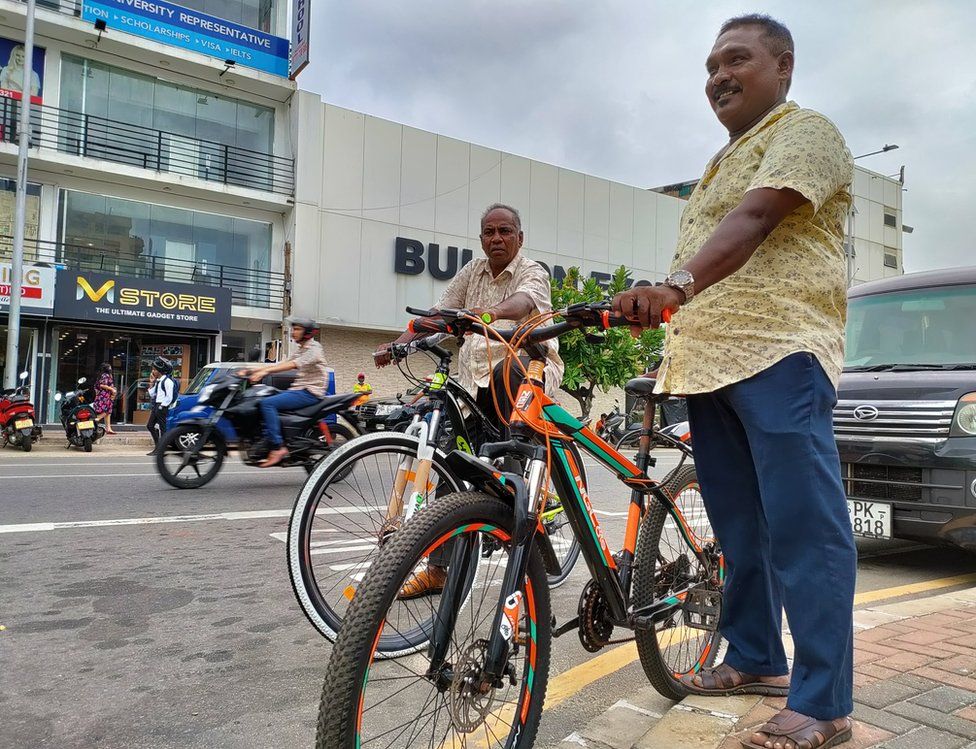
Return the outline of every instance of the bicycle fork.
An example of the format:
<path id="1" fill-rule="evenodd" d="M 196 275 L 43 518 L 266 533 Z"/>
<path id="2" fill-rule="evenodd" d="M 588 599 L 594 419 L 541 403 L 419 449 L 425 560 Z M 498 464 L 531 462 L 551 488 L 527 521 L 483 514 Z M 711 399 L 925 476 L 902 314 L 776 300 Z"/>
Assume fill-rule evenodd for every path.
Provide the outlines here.
<path id="1" fill-rule="evenodd" d="M 418 448 L 416 456 L 405 456 L 399 463 L 388 503 L 386 518 L 390 522 L 403 513 L 405 521 L 410 519 L 423 505 L 427 496 L 436 489 L 436 476 L 431 480 L 430 471 L 435 450 L 435 442 L 439 424 L 440 410 L 434 410 L 431 414 L 430 423 L 417 415 L 406 431 L 407 436 L 416 436 L 418 440 Z M 408 484 L 412 484 L 412 490 L 409 495 L 409 500 L 405 505 L 404 497 Z"/>
<path id="2" fill-rule="evenodd" d="M 510 557 L 504 573 L 495 614 L 491 626 L 482 677 L 484 688 L 500 687 L 506 674 L 514 682 L 515 676 L 508 667 L 509 654 L 519 635 L 519 620 L 522 603 L 520 584 L 526 575 L 532 543 L 536 533 L 537 510 L 545 480 L 546 464 L 544 460 L 535 459 L 528 461 L 527 480 L 515 474 L 504 473 L 505 482 L 515 488 L 514 508 L 515 512 L 515 526 Z M 479 552 L 475 535 L 469 535 L 466 543 L 456 544 L 448 572 L 448 576 L 435 620 L 429 648 L 431 674 L 442 670 L 458 613 L 464 601 L 471 563 Z"/>

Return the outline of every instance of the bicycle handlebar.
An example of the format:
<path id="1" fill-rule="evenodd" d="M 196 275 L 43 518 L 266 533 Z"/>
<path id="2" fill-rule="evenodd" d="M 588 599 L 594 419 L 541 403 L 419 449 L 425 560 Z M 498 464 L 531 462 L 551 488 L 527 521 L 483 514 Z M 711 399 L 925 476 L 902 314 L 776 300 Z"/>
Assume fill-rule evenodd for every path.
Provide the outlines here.
<path id="1" fill-rule="evenodd" d="M 632 326 L 633 322 L 624 317 L 615 317 L 610 314 L 611 308 L 609 302 L 575 304 L 556 313 L 565 318 L 563 322 L 537 328 L 523 338 L 528 342 L 536 343 L 555 338 L 567 332 L 584 327 L 599 327 L 605 330 L 610 328 Z M 485 333 L 486 325 L 471 319 L 474 315 L 468 310 L 445 309 L 434 311 L 420 310 L 408 307 L 407 312 L 423 315 L 410 320 L 407 329 L 412 333 L 438 333 L 459 336 L 469 333 Z M 522 335 L 517 328 L 506 330 L 491 330 L 495 336 L 507 342 Z M 662 320 L 667 323 L 671 321 L 671 309 L 665 309 L 662 313 Z"/>

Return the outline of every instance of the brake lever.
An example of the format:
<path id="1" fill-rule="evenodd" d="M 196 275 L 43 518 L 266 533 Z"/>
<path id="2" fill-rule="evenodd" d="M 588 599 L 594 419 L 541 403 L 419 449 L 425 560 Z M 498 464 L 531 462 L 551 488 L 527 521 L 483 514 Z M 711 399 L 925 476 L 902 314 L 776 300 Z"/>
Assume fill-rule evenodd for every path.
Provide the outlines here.
<path id="1" fill-rule="evenodd" d="M 405 309 L 407 313 L 418 317 L 433 317 L 437 316 L 441 313 L 435 310 L 416 308 L 408 306 Z"/>
<path id="2" fill-rule="evenodd" d="M 599 345 L 605 342 L 606 339 L 605 335 L 595 334 L 597 333 L 586 332 L 584 336 L 585 341 L 590 344 Z"/>

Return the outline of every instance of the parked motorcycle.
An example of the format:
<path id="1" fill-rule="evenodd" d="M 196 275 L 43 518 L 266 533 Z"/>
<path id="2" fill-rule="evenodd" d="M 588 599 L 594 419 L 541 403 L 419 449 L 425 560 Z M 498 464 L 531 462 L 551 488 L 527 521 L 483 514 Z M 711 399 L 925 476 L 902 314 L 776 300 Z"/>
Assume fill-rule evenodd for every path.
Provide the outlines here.
<path id="1" fill-rule="evenodd" d="M 183 415 L 179 421 L 161 437 L 156 457 L 157 470 L 166 482 L 177 488 L 200 488 L 215 478 L 230 450 L 237 449 L 246 465 L 259 465 L 271 450 L 263 435 L 263 424 L 259 406 L 262 399 L 281 392 L 265 384 L 249 385 L 247 378 L 233 373 L 220 373 L 200 391 L 196 405 Z M 321 459 L 339 446 L 359 435 L 354 407 L 366 400 L 361 394 L 352 393 L 325 397 L 311 406 L 280 414 L 282 435 L 289 454 L 279 467 L 302 466 L 310 473 Z M 346 423 L 328 423 L 326 417 L 335 414 L 341 416 Z"/>
<path id="2" fill-rule="evenodd" d="M 55 401 L 61 404 L 59 415 L 67 440 L 66 448 L 74 447 L 80 447 L 86 452 L 92 452 L 94 442 L 104 437 L 105 429 L 103 424 L 95 421 L 95 414 L 91 405 L 87 403 L 85 384 L 88 380 L 83 377 L 77 380 L 78 389 L 64 393 L 59 392 L 55 393 Z"/>
<path id="3" fill-rule="evenodd" d="M 30 392 L 26 383 L 28 371 L 20 372 L 19 379 L 21 383 L 17 388 L 0 390 L 0 434 L 3 440 L 3 446 L 10 445 L 21 448 L 25 452 L 31 451 L 34 442 L 41 437 L 41 429 L 36 423 L 35 411 L 34 406 L 30 399 Z"/>
<path id="4" fill-rule="evenodd" d="M 625 415 L 620 410 L 619 401 L 615 401 L 614 409 L 608 413 L 601 414 L 600 418 L 597 422 L 595 428 L 596 434 L 606 441 L 612 444 L 616 442 L 622 435 L 625 429 Z"/>

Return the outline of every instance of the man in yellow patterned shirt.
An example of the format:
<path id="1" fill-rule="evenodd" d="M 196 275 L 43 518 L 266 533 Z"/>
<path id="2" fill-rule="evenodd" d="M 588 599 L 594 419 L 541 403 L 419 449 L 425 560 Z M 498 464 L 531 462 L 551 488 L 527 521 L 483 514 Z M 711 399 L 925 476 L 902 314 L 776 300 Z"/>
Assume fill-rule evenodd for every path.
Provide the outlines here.
<path id="1" fill-rule="evenodd" d="M 785 26 L 767 16 L 748 15 L 725 22 L 707 59 L 706 97 L 731 139 L 709 162 L 682 215 L 678 244 L 670 275 L 660 287 L 638 287 L 617 296 L 613 305 L 639 328 L 658 325 L 663 309 L 675 310 L 658 376 L 658 391 L 687 395 L 697 468 L 708 515 L 729 565 L 720 628 L 730 647 L 722 664 L 683 679 L 689 691 L 705 694 L 788 694 L 787 707 L 756 732 L 741 738 L 744 748 L 815 749 L 834 746 L 850 739 L 853 668 L 852 612 L 856 558 L 832 427 L 832 410 L 842 364 L 846 310 L 846 264 L 842 246 L 844 221 L 850 205 L 853 161 L 841 135 L 827 118 L 786 100 L 794 67 L 793 40 Z M 785 606 L 796 651 L 791 678 L 781 638 L 781 612 Z"/>

